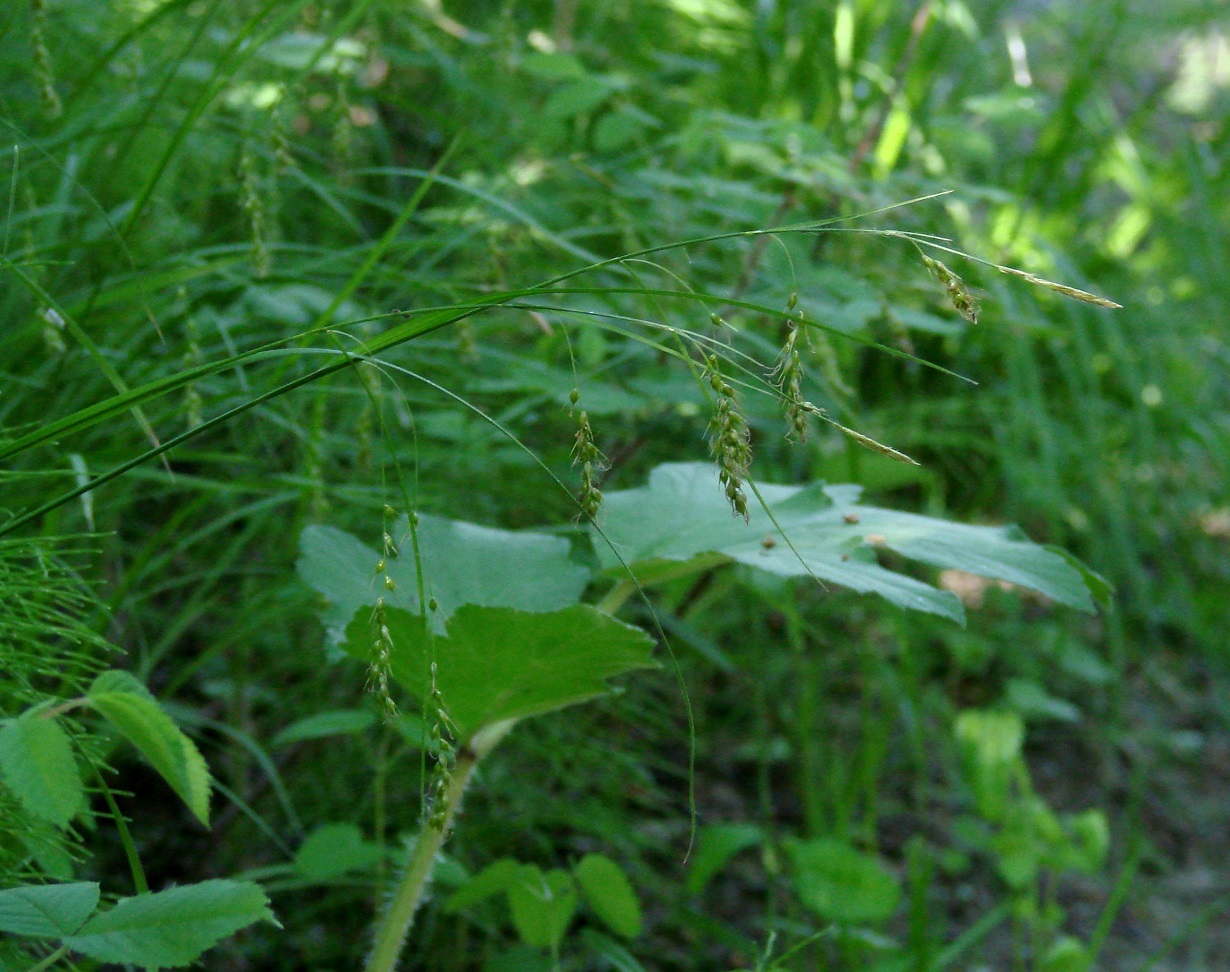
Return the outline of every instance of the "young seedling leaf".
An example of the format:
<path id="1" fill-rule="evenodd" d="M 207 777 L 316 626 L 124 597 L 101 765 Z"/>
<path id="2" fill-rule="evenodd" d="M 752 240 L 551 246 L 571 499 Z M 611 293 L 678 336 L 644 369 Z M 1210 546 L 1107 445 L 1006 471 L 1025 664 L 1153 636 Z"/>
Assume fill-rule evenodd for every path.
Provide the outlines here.
<path id="1" fill-rule="evenodd" d="M 91 705 L 126 739 L 140 752 L 175 791 L 199 820 L 208 827 L 210 787 L 207 765 L 195 745 L 175 724 L 145 687 L 137 679 L 125 672 L 111 671 L 99 675 L 86 695 Z"/>
<path id="2" fill-rule="evenodd" d="M 890 918 L 897 908 L 902 893 L 897 880 L 878 858 L 832 838 L 821 838 L 815 840 L 788 844 L 787 850 L 792 862 L 795 890 L 801 902 L 826 920 L 845 925 L 878 924 Z"/>
<path id="3" fill-rule="evenodd" d="M 583 928 L 580 933 L 580 937 L 589 951 L 607 962 L 615 972 L 647 972 L 644 966 L 621 944 L 592 928 Z"/>
<path id="4" fill-rule="evenodd" d="M 254 883 L 228 880 L 213 880 L 164 891 L 122 899 L 112 909 L 91 919 L 76 934 L 66 937 L 65 943 L 73 949 L 99 961 L 134 965 L 144 969 L 174 968 L 189 964 L 223 938 L 256 921 L 265 920 L 277 925 L 264 891 Z"/>
<path id="5" fill-rule="evenodd" d="M 761 843 L 764 839 L 764 832 L 758 825 L 745 823 L 732 823 L 707 826 L 701 829 L 687 880 L 687 890 L 694 894 L 701 893 L 715 875 L 735 856 L 745 850 Z"/>
<path id="6" fill-rule="evenodd" d="M 577 909 L 578 898 L 573 877 L 563 870 L 556 869 L 544 873 L 534 865 L 522 865 L 517 878 L 508 888 L 508 897 L 514 923 L 522 939 L 526 944 L 542 948 L 554 948 L 560 943 Z"/>
<path id="7" fill-rule="evenodd" d="M 85 808 L 85 794 L 68 735 L 54 718 L 45 718 L 34 712 L 27 712 L 0 730 L 0 776 L 7 787 L 29 813 L 60 828 L 66 827 L 73 818 Z"/>
<path id="8" fill-rule="evenodd" d="M 278 732 L 269 743 L 273 748 L 277 748 L 299 742 L 342 735 L 354 735 L 365 731 L 375 723 L 377 717 L 368 710 L 351 709 L 323 712 L 296 721 Z"/>
<path id="9" fill-rule="evenodd" d="M 351 823 L 323 824 L 306 837 L 295 856 L 293 866 L 297 875 L 309 881 L 326 882 L 349 872 L 368 870 L 378 863 L 384 853 L 378 845 L 365 841 L 359 828 Z"/>
<path id="10" fill-rule="evenodd" d="M 715 554 L 781 576 L 812 576 L 865 593 L 875 593 L 900 606 L 964 621 L 963 609 L 957 596 L 881 566 L 875 556 L 880 547 L 924 563 L 999 579 L 1040 592 L 1056 601 L 1085 610 L 1094 609 L 1085 577 L 1063 557 L 1028 541 L 1017 528 L 966 525 L 859 504 L 858 486 L 784 486 L 761 483 L 758 490 L 775 515 L 776 525 L 757 503 L 750 504 L 750 522 L 730 516 L 713 467 L 703 462 L 659 465 L 643 488 L 605 494 L 603 530 L 615 547 L 614 553 L 601 538 L 594 538 L 600 560 L 613 577 L 622 569 L 616 551 L 638 576 L 651 577 L 663 562 L 678 562 Z"/>
<path id="11" fill-rule="evenodd" d="M 960 713 L 955 724 L 955 734 L 961 751 L 966 772 L 979 813 L 989 821 L 1000 821 L 1007 811 L 1011 789 L 1025 738 L 1025 727 L 1020 715 L 1015 712 L 970 709 Z"/>
<path id="12" fill-rule="evenodd" d="M 444 905 L 444 910 L 449 913 L 454 913 L 474 905 L 492 896 L 505 891 L 518 877 L 521 865 L 514 858 L 502 858 L 490 864 L 451 895 Z"/>
<path id="13" fill-rule="evenodd" d="M 99 899 L 99 884 L 91 882 L 22 886 L 0 891 L 0 932 L 34 938 L 60 939 L 78 930 L 96 907 Z"/>
<path id="14" fill-rule="evenodd" d="M 635 891 L 621 868 L 611 859 L 603 855 L 591 853 L 584 856 L 574 870 L 574 875 L 584 898 L 595 913 L 611 930 L 622 937 L 630 939 L 638 936 L 642 929 L 642 918 L 640 906 Z"/>
<path id="15" fill-rule="evenodd" d="M 652 640 L 640 629 L 617 620 L 586 604 L 547 613 L 533 613 L 517 609 L 465 605 L 454 612 L 442 637 L 424 632 L 420 617 L 399 609 L 385 611 L 393 643 L 391 666 L 393 678 L 423 702 L 431 692 L 432 643 L 437 667 L 436 683 L 448 712 L 465 740 L 483 726 L 551 711 L 607 693 L 607 679 L 636 669 L 658 667 L 651 657 Z M 371 641 L 370 611 L 360 608 L 346 630 L 345 651 L 361 660 L 368 661 Z"/>
<path id="16" fill-rule="evenodd" d="M 441 634 L 450 615 L 463 604 L 518 608 L 527 611 L 552 611 L 577 603 L 588 582 L 591 572 L 570 560 L 570 544 L 566 539 L 533 532 L 512 532 L 421 514 L 417 531 L 426 595 L 438 605 L 431 616 L 434 629 Z M 298 569 L 304 580 L 328 600 L 324 621 L 334 642 L 342 640 L 343 630 L 359 607 L 372 606 L 381 595 L 388 606 L 419 614 L 417 572 L 409 525 L 404 516 L 391 534 L 400 553 L 384 557 L 347 532 L 327 526 L 310 526 L 303 531 Z M 389 590 L 379 581 L 374 568 L 381 559 L 396 588 Z"/>

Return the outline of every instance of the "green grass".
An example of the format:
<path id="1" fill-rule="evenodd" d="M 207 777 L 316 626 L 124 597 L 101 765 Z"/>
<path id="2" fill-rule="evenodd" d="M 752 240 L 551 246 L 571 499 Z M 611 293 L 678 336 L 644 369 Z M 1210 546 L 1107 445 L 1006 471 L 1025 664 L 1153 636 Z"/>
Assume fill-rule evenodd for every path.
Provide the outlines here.
<path id="1" fill-rule="evenodd" d="M 127 668 L 149 686 L 199 748 L 219 785 L 207 834 L 144 763 L 87 716 L 70 727 L 79 758 L 117 767 L 104 777 L 130 822 L 132 847 L 96 785 L 77 828 L 58 832 L 0 785 L 0 884 L 98 880 L 106 902 L 133 892 L 132 850 L 154 890 L 221 877 L 260 880 L 284 929 L 256 924 L 208 954 L 208 967 L 355 968 L 366 959 L 371 924 L 418 821 L 434 762 L 393 726 L 277 747 L 276 733 L 316 712 L 378 709 L 359 668 L 329 660 L 313 592 L 294 574 L 300 533 L 309 524 L 340 526 L 377 549 L 386 507 L 568 537 L 580 561 L 573 387 L 608 464 L 601 490 L 634 489 L 660 462 L 709 459 L 706 354 L 716 351 L 751 432 L 753 482 L 861 482 L 876 505 L 976 523 L 1019 523 L 1033 539 L 1070 550 L 1115 585 L 1115 607 L 1092 618 L 993 587 L 965 629 L 812 582 L 769 583 L 733 565 L 612 596 L 622 619 L 668 635 L 678 667 L 621 679 L 619 694 L 518 726 L 478 775 L 403 967 L 459 970 L 548 968 L 501 896 L 452 913 L 443 904 L 464 878 L 503 858 L 569 872 L 589 852 L 614 859 L 639 894 L 646 930 L 624 942 L 586 904 L 558 948 L 560 968 L 1047 969 L 1110 968 L 1221 968 L 1230 952 L 1214 896 L 1194 911 L 1182 882 L 1203 867 L 1219 888 L 1224 770 L 1230 444 L 1226 90 L 1181 44 L 1212 33 L 1220 17 L 1210 4 L 1053 4 L 1020 21 L 994 3 L 601 4 L 171 3 L 94 5 L 53 0 L 0 13 L 0 117 L 6 137 L 0 304 L 0 633 L 2 721 L 44 700 L 77 699 L 102 667 Z M 833 838 L 881 863 L 903 891 L 890 916 L 855 928 L 833 926 L 795 882 L 794 843 Z M 802 394 L 835 421 L 922 463 L 908 467 L 813 419 L 807 444 L 786 444 L 778 394 L 764 376 L 785 341 L 791 293 L 805 317 Z M 963 322 L 907 237 L 913 235 L 1121 301 L 1112 313 L 935 250 L 982 303 L 978 324 Z M 993 812 L 955 726 L 969 710 L 1014 713 L 1026 730 Z M 307 834 L 341 822 L 388 850 L 378 863 L 311 883 L 292 863 Z M 689 834 L 720 824 L 754 825 L 759 835 L 698 891 L 687 890 Z M 1080 814 L 1099 810 L 1110 824 L 1104 860 L 1082 841 Z M 52 951 L 4 945 L 0 961 L 27 968 Z M 1159 38 L 1187 57 L 1182 95 Z M 406 729 L 422 713 L 397 689 Z M 762 233 L 826 221 L 822 232 Z"/>

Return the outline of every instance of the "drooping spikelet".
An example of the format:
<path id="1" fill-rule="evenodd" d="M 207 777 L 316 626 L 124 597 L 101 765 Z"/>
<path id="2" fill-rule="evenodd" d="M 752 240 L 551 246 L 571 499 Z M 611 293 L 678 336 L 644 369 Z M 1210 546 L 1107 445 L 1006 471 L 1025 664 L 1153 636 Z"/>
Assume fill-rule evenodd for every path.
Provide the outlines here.
<path id="1" fill-rule="evenodd" d="M 268 246 L 268 230 L 266 201 L 261 190 L 255 157 L 249 143 L 244 143 L 240 159 L 241 204 L 249 220 L 251 240 L 251 251 L 254 275 L 259 279 L 267 277 L 270 267 L 270 256 Z"/>
<path id="2" fill-rule="evenodd" d="M 572 452 L 573 464 L 581 464 L 581 487 L 576 496 L 576 500 L 580 511 L 578 517 L 592 521 L 596 518 L 602 502 L 602 495 L 598 485 L 599 476 L 607 467 L 607 460 L 596 445 L 586 411 L 581 410 L 577 418 L 578 427 L 574 437 L 575 443 Z M 579 392 L 574 388 L 570 395 L 570 400 L 574 407 L 579 400 Z"/>
<path id="3" fill-rule="evenodd" d="M 379 596 L 371 616 L 372 641 L 368 667 L 367 687 L 377 698 L 386 720 L 391 721 L 397 718 L 398 712 L 389 687 L 389 678 L 391 670 L 391 653 L 394 646 L 391 632 L 388 626 L 384 596 Z M 386 588 L 391 590 L 392 580 L 385 571 L 385 560 L 381 559 L 377 566 L 377 572 L 384 575 Z"/>
<path id="4" fill-rule="evenodd" d="M 33 17 L 30 33 L 35 79 L 40 91 L 40 100 L 48 117 L 57 118 L 62 112 L 62 103 L 56 90 L 54 70 L 49 49 L 47 48 L 45 25 L 47 13 L 47 0 L 29 0 Z"/>
<path id="5" fill-rule="evenodd" d="M 437 683 L 437 666 L 434 661 L 431 665 L 431 689 L 425 708 L 424 716 L 431 724 L 429 746 L 436 759 L 428 787 L 426 812 L 428 825 L 442 832 L 449 818 L 449 785 L 456 762 L 457 750 L 456 746 L 457 728 L 450 716 Z"/>
<path id="6" fill-rule="evenodd" d="M 734 390 L 722 377 L 717 357 L 711 354 L 707 360 L 705 374 L 717 398 L 715 411 L 708 428 L 710 448 L 719 468 L 719 479 L 734 513 L 748 520 L 750 516 L 743 484 L 747 477 L 751 459 L 750 430 L 739 409 Z"/>
<path id="7" fill-rule="evenodd" d="M 802 385 L 804 370 L 799 352 L 796 347 L 798 332 L 797 326 L 791 321 L 786 338 L 770 377 L 782 396 L 782 405 L 787 421 L 786 438 L 791 441 L 805 442 L 807 437 L 807 411 L 803 408 Z"/>
<path id="8" fill-rule="evenodd" d="M 978 316 L 978 305 L 962 279 L 941 262 L 924 255 L 922 257 L 924 263 L 936 276 L 946 289 L 950 301 L 959 314 L 971 324 L 977 324 Z"/>

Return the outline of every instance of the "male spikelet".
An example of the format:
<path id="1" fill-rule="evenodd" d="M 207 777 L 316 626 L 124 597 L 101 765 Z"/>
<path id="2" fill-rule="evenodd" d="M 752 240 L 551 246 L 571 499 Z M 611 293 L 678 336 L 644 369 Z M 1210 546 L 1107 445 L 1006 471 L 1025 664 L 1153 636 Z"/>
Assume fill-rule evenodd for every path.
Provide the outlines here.
<path id="1" fill-rule="evenodd" d="M 804 370 L 796 344 L 798 333 L 797 327 L 792 321 L 787 336 L 770 377 L 782 396 L 782 405 L 788 425 L 786 438 L 791 441 L 805 442 L 807 437 L 807 411 L 803 408 L 802 385 Z"/>
<path id="2" fill-rule="evenodd" d="M 751 459 L 750 430 L 738 407 L 733 387 L 726 383 L 722 377 L 717 356 L 709 355 L 705 373 L 717 399 L 714 415 L 709 424 L 710 449 L 719 467 L 719 479 L 734 513 L 748 520 L 750 516 L 743 484 L 747 477 Z"/>
<path id="3" fill-rule="evenodd" d="M 55 76 L 50 53 L 46 43 L 45 25 L 47 14 L 47 0 L 29 0 L 33 17 L 30 35 L 34 66 L 35 78 L 40 90 L 40 99 L 48 118 L 58 118 L 62 112 L 62 104 L 55 87 Z"/>
<path id="4" fill-rule="evenodd" d="M 436 758 L 428 789 L 427 812 L 427 824 L 438 831 L 443 831 L 449 818 L 448 788 L 456 762 L 457 751 L 456 742 L 458 730 L 449 713 L 437 684 L 437 666 L 434 661 L 431 665 L 431 689 L 425 708 L 425 718 L 431 722 L 430 747 Z"/>
<path id="5" fill-rule="evenodd" d="M 254 275 L 261 280 L 268 275 L 270 264 L 266 201 L 261 191 L 256 160 L 250 144 L 245 142 L 241 152 L 239 167 L 241 191 L 241 205 L 249 220 L 251 240 L 251 253 Z"/>
<path id="6" fill-rule="evenodd" d="M 391 669 L 391 652 L 393 648 L 392 635 L 387 623 L 387 616 L 384 596 L 379 596 L 371 616 L 372 641 L 369 662 L 367 687 L 377 698 L 386 720 L 390 722 L 397 718 L 398 712 L 389 687 L 389 677 Z M 379 562 L 377 569 L 379 573 L 384 573 L 385 560 Z M 386 587 L 393 580 L 385 574 Z"/>
<path id="7" fill-rule="evenodd" d="M 598 478 L 603 470 L 607 469 L 607 461 L 595 443 L 591 426 L 586 412 L 582 410 L 577 417 L 578 428 L 575 434 L 575 443 L 572 451 L 573 465 L 580 464 L 582 480 L 580 489 L 575 498 L 579 508 L 578 519 L 595 520 L 602 502 L 602 494 L 598 486 Z M 579 391 L 574 388 L 569 397 L 571 403 L 574 407 L 579 400 Z"/>

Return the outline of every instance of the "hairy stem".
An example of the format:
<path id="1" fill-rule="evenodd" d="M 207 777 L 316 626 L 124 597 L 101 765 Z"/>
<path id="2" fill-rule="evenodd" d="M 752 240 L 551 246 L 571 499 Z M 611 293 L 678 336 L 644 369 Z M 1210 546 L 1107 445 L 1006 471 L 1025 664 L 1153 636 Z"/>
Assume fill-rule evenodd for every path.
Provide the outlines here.
<path id="1" fill-rule="evenodd" d="M 437 827 L 425 822 L 379 928 L 374 946 L 364 972 L 393 972 L 415 915 L 430 879 L 437 855 L 449 831 L 469 781 L 479 760 L 491 750 L 515 724 L 515 720 L 508 720 L 483 728 L 457 755 L 457 761 L 448 782 L 446 812 L 442 826 Z"/>

